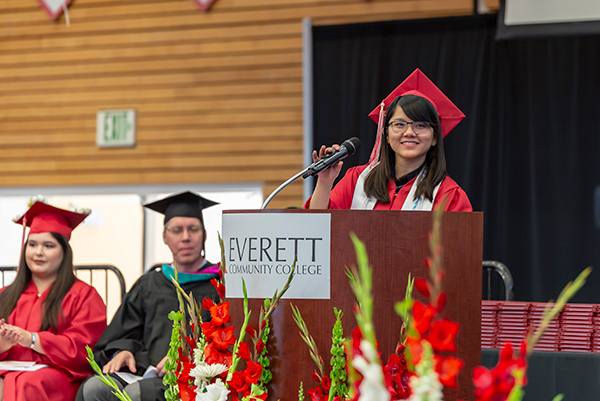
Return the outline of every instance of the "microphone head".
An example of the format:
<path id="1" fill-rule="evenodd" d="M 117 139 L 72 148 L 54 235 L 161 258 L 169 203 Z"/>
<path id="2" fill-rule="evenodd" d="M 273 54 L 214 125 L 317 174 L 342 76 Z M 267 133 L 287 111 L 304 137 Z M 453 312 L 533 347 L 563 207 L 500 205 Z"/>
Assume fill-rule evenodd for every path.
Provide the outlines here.
<path id="1" fill-rule="evenodd" d="M 359 147 L 360 147 L 361 143 L 360 139 L 356 137 L 351 137 L 353 138 L 348 139 L 343 142 L 341 146 L 345 147 L 350 155 L 353 155 Z"/>

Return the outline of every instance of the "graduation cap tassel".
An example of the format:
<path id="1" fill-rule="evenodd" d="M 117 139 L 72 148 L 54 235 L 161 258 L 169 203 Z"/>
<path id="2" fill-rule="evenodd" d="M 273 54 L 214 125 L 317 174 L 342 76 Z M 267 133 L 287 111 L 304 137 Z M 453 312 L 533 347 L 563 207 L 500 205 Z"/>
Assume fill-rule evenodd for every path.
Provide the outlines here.
<path id="1" fill-rule="evenodd" d="M 384 126 L 385 116 L 385 104 L 382 100 L 380 107 L 378 123 L 376 139 L 374 146 L 371 153 L 369 161 L 369 165 L 373 165 L 376 164 L 379 158 L 381 142 L 382 140 Z"/>

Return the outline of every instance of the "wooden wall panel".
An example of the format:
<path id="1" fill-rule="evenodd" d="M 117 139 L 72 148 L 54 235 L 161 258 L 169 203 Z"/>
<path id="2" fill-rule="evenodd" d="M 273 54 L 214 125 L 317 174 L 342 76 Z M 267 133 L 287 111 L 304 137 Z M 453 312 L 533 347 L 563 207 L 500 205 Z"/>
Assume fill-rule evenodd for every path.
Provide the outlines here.
<path id="1" fill-rule="evenodd" d="M 485 0 L 485 2 L 489 12 L 496 12 L 499 10 L 500 6 L 500 0 Z"/>
<path id="2" fill-rule="evenodd" d="M 0 186 L 55 186 L 181 183 L 264 182 L 265 196 L 302 167 L 302 18 L 310 17 L 316 25 L 471 14 L 473 10 L 473 0 L 217 0 L 208 13 L 201 13 L 191 0 L 75 0 L 69 9 L 70 26 L 66 26 L 64 15 L 51 22 L 34 0 L 3 0 L 0 4 Z M 96 114 L 98 110 L 132 108 L 138 112 L 138 142 L 135 148 L 99 149 L 95 146 Z M 302 206 L 302 182 L 296 182 L 276 196 L 269 207 Z"/>

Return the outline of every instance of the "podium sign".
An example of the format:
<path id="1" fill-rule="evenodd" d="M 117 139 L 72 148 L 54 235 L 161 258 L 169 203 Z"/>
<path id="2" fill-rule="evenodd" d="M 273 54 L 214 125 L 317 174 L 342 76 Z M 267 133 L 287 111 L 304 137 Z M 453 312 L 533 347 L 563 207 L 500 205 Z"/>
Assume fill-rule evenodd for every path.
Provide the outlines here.
<path id="1" fill-rule="evenodd" d="M 272 297 L 275 289 L 282 289 L 292 269 L 294 258 L 297 257 L 295 276 L 291 286 L 283 298 L 292 299 L 330 299 L 330 247 L 331 217 L 329 213 L 315 214 L 271 214 L 241 213 L 239 214 L 223 214 L 223 237 L 226 260 L 225 282 L 227 298 L 243 298 L 242 277 L 246 285 L 248 297 L 262 299 Z"/>

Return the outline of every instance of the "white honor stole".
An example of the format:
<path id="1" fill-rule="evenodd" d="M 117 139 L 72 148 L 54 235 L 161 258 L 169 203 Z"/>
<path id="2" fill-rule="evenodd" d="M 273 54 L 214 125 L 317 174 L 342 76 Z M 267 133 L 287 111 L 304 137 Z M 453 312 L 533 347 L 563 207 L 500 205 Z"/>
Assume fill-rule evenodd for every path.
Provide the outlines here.
<path id="1" fill-rule="evenodd" d="M 370 172 L 377 164 L 373 164 L 372 166 L 368 166 L 359 176 L 355 188 L 351 205 L 351 209 L 373 210 L 377 201 L 374 197 L 368 197 L 364 191 L 364 183 L 367 176 Z M 401 210 L 408 210 L 431 211 L 433 208 L 433 203 L 428 199 L 422 196 L 416 199 L 415 198 L 416 189 L 418 185 L 427 173 L 427 168 L 423 168 L 417 177 L 410 190 L 403 205 Z M 434 200 L 441 185 L 441 181 L 433 190 L 433 198 Z"/>

